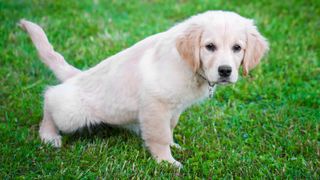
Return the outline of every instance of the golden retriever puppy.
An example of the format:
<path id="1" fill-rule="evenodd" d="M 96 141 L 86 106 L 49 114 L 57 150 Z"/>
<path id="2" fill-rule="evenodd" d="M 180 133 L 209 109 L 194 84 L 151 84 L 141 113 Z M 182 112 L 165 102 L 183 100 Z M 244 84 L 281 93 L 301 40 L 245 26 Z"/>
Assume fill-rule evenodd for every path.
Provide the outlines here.
<path id="1" fill-rule="evenodd" d="M 214 90 L 216 86 L 222 84 L 235 83 L 238 78 L 239 67 L 242 66 L 245 75 L 256 66 L 268 49 L 268 44 L 266 40 L 258 31 L 252 20 L 242 17 L 234 12 L 216 11 L 209 11 L 190 18 L 176 25 L 164 32 L 153 35 L 122 51 L 104 60 L 97 65 L 87 70 L 82 71 L 68 64 L 60 54 L 54 51 L 41 27 L 27 20 L 21 20 L 20 24 L 29 34 L 38 52 L 41 59 L 54 73 L 62 83 L 48 88 L 45 93 L 44 102 L 44 113 L 39 132 L 43 142 L 52 144 L 57 147 L 61 147 L 61 137 L 59 132 L 71 133 L 80 128 L 94 124 L 104 123 L 133 130 L 141 136 L 154 158 L 159 162 L 165 160 L 178 166 L 182 165 L 174 159 L 171 153 L 170 146 L 175 145 L 173 141 L 173 132 L 181 113 L 192 104 L 208 97 Z"/>

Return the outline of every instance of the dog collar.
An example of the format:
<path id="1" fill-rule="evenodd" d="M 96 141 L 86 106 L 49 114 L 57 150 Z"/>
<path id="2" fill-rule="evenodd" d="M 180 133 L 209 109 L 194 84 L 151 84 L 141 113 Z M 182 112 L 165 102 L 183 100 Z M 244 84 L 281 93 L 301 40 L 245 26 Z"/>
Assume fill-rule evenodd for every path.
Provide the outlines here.
<path id="1" fill-rule="evenodd" d="M 198 72 L 196 74 L 199 76 L 208 83 L 209 87 L 208 89 L 209 91 L 209 98 L 212 98 L 213 97 L 214 89 L 214 88 L 216 84 L 214 82 L 210 82 L 205 76 Z M 202 68 L 200 69 L 204 72 Z"/>

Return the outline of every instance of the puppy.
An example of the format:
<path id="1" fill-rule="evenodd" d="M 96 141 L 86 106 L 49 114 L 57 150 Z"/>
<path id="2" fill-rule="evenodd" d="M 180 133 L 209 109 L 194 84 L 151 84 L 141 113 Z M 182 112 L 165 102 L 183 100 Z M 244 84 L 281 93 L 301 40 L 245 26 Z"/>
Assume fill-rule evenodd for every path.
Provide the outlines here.
<path id="1" fill-rule="evenodd" d="M 249 70 L 255 67 L 268 49 L 268 44 L 266 40 L 258 31 L 252 20 L 242 17 L 234 12 L 216 11 L 209 11 L 192 17 L 164 32 L 153 35 L 122 51 L 104 60 L 97 65 L 87 70 L 82 71 L 68 64 L 60 54 L 54 51 L 41 27 L 27 20 L 21 20 L 20 24 L 29 34 L 38 52 L 41 59 L 54 73 L 61 83 L 46 90 L 44 97 L 44 113 L 39 132 L 43 142 L 51 144 L 56 147 L 61 147 L 61 137 L 59 132 L 71 133 L 83 127 L 95 124 L 104 123 L 129 129 L 134 131 L 140 135 L 153 156 L 159 162 L 165 160 L 177 166 L 181 166 L 180 162 L 176 161 L 171 154 L 170 146 L 175 145 L 173 141 L 173 132 L 181 113 L 188 107 L 212 94 L 216 85 L 234 83 L 238 80 L 239 69 L 242 65 L 244 75 L 248 74 Z"/>

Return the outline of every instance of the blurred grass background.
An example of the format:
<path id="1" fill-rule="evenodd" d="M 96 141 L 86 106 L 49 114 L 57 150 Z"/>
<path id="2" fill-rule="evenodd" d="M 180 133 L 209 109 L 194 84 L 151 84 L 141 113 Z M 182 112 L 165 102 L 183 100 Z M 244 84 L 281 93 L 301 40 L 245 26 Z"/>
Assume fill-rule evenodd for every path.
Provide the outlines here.
<path id="1" fill-rule="evenodd" d="M 320 1 L 314 0 L 307 1 L 297 0 L 282 1 L 256 0 L 228 1 L 223 0 L 175 1 L 108 1 L 94 0 L 72 1 L 52 0 L 46 1 L 0 0 L 0 169 L 0 178 L 92 178 L 103 177 L 108 179 L 129 178 L 149 179 L 153 177 L 166 178 L 226 178 L 239 177 L 256 178 L 260 177 L 271 178 L 303 178 L 318 179 L 320 172 L 320 137 L 319 132 L 320 112 L 320 69 L 319 65 L 320 39 Z M 62 53 L 71 64 L 84 69 L 93 66 L 103 59 L 114 54 L 148 36 L 165 30 L 189 16 L 208 10 L 232 10 L 246 17 L 255 19 L 260 31 L 270 42 L 271 50 L 259 67 L 252 71 L 250 77 L 242 78 L 236 85 L 218 88 L 215 97 L 187 110 L 181 117 L 175 133 L 175 139 L 185 150 L 173 150 L 173 154 L 185 167 L 179 171 L 164 163 L 159 166 L 142 146 L 142 141 L 134 135 L 123 130 L 104 127 L 92 134 L 72 135 L 63 137 L 63 148 L 55 149 L 41 144 L 38 135 L 38 125 L 42 117 L 42 94 L 46 86 L 59 83 L 50 71 L 41 63 L 29 38 L 17 25 L 19 19 L 24 18 L 36 22 L 43 27 L 56 50 Z"/>

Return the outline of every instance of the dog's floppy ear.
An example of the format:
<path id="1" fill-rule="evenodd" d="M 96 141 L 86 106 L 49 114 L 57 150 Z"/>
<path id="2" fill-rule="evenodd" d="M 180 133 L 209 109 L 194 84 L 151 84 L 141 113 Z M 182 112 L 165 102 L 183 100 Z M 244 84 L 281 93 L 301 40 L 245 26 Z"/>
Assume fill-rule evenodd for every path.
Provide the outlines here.
<path id="1" fill-rule="evenodd" d="M 202 31 L 203 31 L 202 28 L 196 25 L 191 25 L 191 26 L 187 28 L 185 32 L 177 38 L 176 43 L 176 47 L 182 59 L 185 60 L 195 73 L 200 67 L 200 43 Z"/>
<path id="2" fill-rule="evenodd" d="M 269 49 L 268 43 L 266 39 L 258 32 L 257 28 L 254 24 L 252 20 L 247 28 L 247 39 L 245 53 L 244 58 L 242 63 L 243 69 L 243 74 L 246 75 L 249 73 L 249 70 L 254 68 L 260 61 L 263 56 Z"/>

